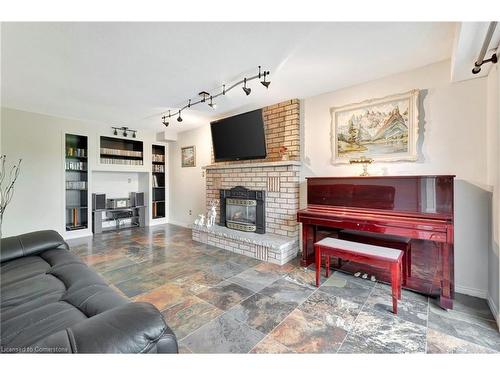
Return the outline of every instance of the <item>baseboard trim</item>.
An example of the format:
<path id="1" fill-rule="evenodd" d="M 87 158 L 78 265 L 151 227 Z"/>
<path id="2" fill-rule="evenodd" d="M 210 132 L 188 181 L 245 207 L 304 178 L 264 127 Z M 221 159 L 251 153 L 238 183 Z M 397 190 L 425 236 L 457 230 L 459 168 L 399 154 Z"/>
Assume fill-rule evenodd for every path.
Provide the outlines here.
<path id="1" fill-rule="evenodd" d="M 149 226 L 151 226 L 164 225 L 169 223 L 169 222 L 166 218 L 164 219 L 154 219 L 150 221 Z"/>
<path id="2" fill-rule="evenodd" d="M 93 235 L 94 234 L 90 231 L 83 231 L 79 233 L 73 232 L 67 232 L 62 235 L 65 241 L 66 240 L 70 240 L 82 238 L 87 237 L 92 237 Z"/>
<path id="3" fill-rule="evenodd" d="M 497 327 L 500 333 L 500 315 L 498 310 L 494 303 L 494 302 L 490 295 L 488 293 L 487 302 L 489 307 L 497 323 Z"/>
<path id="4" fill-rule="evenodd" d="M 484 299 L 487 299 L 489 293 L 485 290 L 483 290 L 475 288 L 468 287 L 456 285 L 455 290 L 459 293 L 463 294 Z"/>
<path id="5" fill-rule="evenodd" d="M 175 220 L 169 220 L 169 223 L 175 225 L 183 227 L 190 229 L 191 228 L 191 224 L 177 221 Z"/>

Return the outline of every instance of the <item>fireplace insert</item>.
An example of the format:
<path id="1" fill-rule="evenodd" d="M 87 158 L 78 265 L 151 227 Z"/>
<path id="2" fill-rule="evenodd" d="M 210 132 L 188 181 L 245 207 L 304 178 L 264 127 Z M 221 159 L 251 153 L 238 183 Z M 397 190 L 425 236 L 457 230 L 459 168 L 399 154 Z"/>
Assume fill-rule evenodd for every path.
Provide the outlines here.
<path id="1" fill-rule="evenodd" d="M 220 190 L 220 225 L 225 226 L 232 229 L 250 232 L 265 233 L 265 191 L 260 191 L 250 190 L 241 186 L 237 186 L 227 190 Z"/>

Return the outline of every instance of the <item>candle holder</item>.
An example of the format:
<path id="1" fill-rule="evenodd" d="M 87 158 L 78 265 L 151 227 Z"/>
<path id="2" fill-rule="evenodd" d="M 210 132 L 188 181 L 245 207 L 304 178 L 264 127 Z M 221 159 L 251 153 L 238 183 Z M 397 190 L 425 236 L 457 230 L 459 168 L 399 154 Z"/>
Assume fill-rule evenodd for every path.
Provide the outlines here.
<path id="1" fill-rule="evenodd" d="M 363 172 L 359 175 L 362 176 L 369 176 L 368 169 L 367 170 L 368 165 L 372 163 L 373 161 L 373 159 L 369 158 L 364 157 L 366 156 L 362 156 L 358 158 L 353 158 L 349 160 L 349 163 L 352 164 L 362 164 L 363 166 Z"/>

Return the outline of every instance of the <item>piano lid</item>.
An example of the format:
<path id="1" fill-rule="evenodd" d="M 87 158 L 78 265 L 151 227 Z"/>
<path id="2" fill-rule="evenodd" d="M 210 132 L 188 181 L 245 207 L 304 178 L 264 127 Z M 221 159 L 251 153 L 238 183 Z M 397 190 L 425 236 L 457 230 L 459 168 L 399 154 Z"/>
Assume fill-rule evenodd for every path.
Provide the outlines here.
<path id="1" fill-rule="evenodd" d="M 359 177 L 315 177 L 307 178 L 307 189 L 308 205 L 321 205 L 350 208 L 358 208 L 421 214 L 436 214 L 453 216 L 453 176 L 447 175 L 445 176 L 381 176 Z"/>

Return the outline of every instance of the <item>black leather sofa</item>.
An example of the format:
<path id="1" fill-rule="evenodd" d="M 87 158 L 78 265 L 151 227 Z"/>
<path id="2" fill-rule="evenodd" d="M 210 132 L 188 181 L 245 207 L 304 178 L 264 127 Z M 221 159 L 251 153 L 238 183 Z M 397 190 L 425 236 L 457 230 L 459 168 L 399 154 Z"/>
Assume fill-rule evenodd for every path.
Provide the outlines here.
<path id="1" fill-rule="evenodd" d="M 95 272 L 68 250 L 68 246 L 60 235 L 54 231 L 39 231 L 1 239 L 0 256 L 1 263 L 0 274 L 1 278 L 0 309 L 1 324 L 0 331 L 0 348 L 3 353 L 178 353 L 177 338 L 166 324 L 161 314 L 153 305 L 146 303 L 132 303 L 115 291 Z"/>

